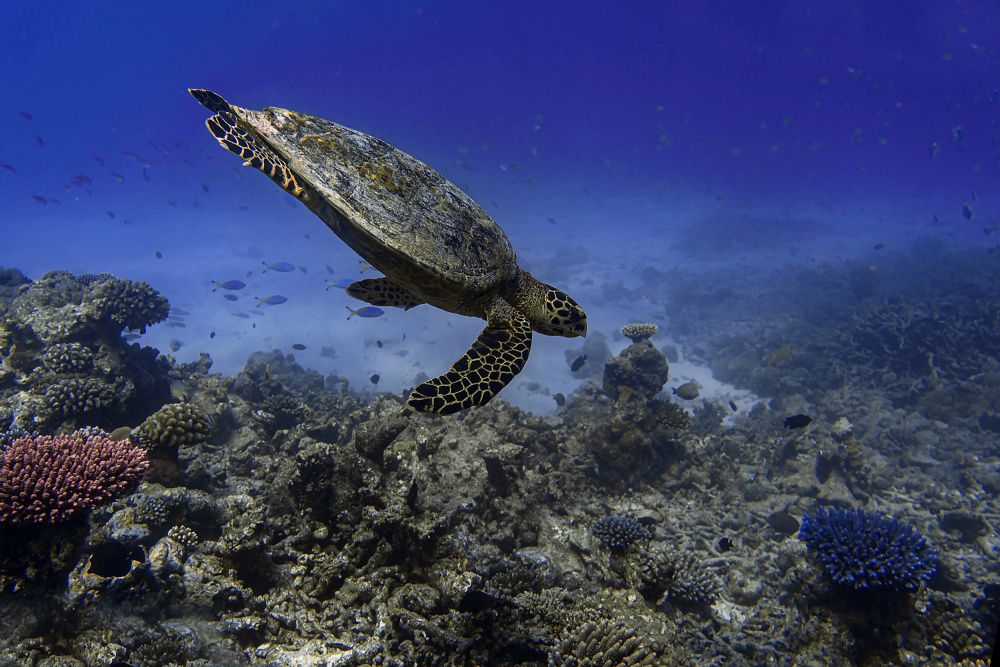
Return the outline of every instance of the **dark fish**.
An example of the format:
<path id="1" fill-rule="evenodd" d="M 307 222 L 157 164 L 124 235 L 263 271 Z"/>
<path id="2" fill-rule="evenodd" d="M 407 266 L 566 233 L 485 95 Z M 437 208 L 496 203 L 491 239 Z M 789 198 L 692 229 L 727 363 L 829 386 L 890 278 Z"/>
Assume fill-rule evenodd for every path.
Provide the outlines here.
<path id="1" fill-rule="evenodd" d="M 106 210 L 106 213 L 110 219 L 114 219 L 115 217 L 115 213 L 109 210 Z"/>
<path id="2" fill-rule="evenodd" d="M 49 198 L 49 202 L 55 205 L 61 205 L 61 204 L 60 200 L 52 198 Z"/>
<path id="3" fill-rule="evenodd" d="M 92 153 L 92 157 L 98 165 L 98 166 L 102 167 L 105 165 L 105 161 L 100 157 L 94 153 Z"/>
<path id="4" fill-rule="evenodd" d="M 9 164 L 0 162 L 0 166 L 12 174 L 17 174 L 17 169 L 13 166 Z"/>
<path id="5" fill-rule="evenodd" d="M 875 251 L 876 250 L 880 250 L 885 248 L 885 244 L 881 243 L 879 243 L 874 246 Z"/>
<path id="6" fill-rule="evenodd" d="M 161 252 L 159 251 L 155 251 L 154 256 L 158 259 L 162 259 L 163 256 Z"/>
<path id="7" fill-rule="evenodd" d="M 739 410 L 738 409 L 738 408 L 734 401 L 730 400 L 732 401 L 729 401 L 729 405 L 734 412 Z"/>
<path id="8" fill-rule="evenodd" d="M 167 203 L 172 207 L 176 208 L 179 205 L 174 201 L 170 200 L 169 199 Z"/>
<path id="9" fill-rule="evenodd" d="M 571 372 L 576 372 L 580 370 L 585 364 L 587 359 L 587 355 L 583 354 L 573 361 L 570 367 Z"/>
<path id="10" fill-rule="evenodd" d="M 120 183 L 124 182 L 124 177 L 120 174 L 116 172 L 108 172 L 110 176 L 114 178 Z"/>
<path id="11" fill-rule="evenodd" d="M 265 298 L 253 297 L 258 299 L 257 307 L 263 304 L 272 305 L 276 305 L 284 303 L 288 300 L 287 297 L 280 295 L 275 295 Z"/>
<path id="12" fill-rule="evenodd" d="M 238 206 L 239 209 L 245 212 L 247 212 L 249 211 L 248 207 L 244 205 L 242 205 Z"/>
<path id="13" fill-rule="evenodd" d="M 231 294 L 224 294 L 223 297 L 226 300 L 234 301 L 238 300 L 238 296 Z"/>
<path id="14" fill-rule="evenodd" d="M 42 205 L 46 205 L 48 202 L 46 198 L 41 196 L 35 195 L 31 195 L 31 198 L 35 200 L 38 203 Z"/>
<path id="15" fill-rule="evenodd" d="M 206 184 L 202 183 L 201 186 L 203 192 L 207 193 L 209 192 L 209 188 Z"/>
<path id="16" fill-rule="evenodd" d="M 180 308 L 176 307 L 171 307 L 168 313 L 172 316 L 176 315 L 183 316 L 190 315 L 190 312 Z"/>
<path id="17" fill-rule="evenodd" d="M 731 539 L 727 537 L 719 539 L 718 548 L 721 552 L 725 553 L 731 551 L 734 545 Z"/>
<path id="18" fill-rule="evenodd" d="M 693 400 L 699 396 L 699 388 L 694 382 L 687 382 L 673 389 L 672 393 L 682 399 L 687 400 Z"/>
<path id="19" fill-rule="evenodd" d="M 74 179 L 85 185 L 92 185 L 92 179 L 88 176 L 81 172 L 77 172 L 79 173 L 74 174 Z"/>
<path id="20" fill-rule="evenodd" d="M 30 121 L 28 122 L 33 121 L 33 117 L 30 113 L 22 111 L 19 111 L 19 113 L 25 120 Z"/>
<path id="21" fill-rule="evenodd" d="M 210 339 L 214 339 L 214 338 L 216 335 L 217 334 L 213 331 L 211 332 L 210 333 Z"/>
<path id="22" fill-rule="evenodd" d="M 373 385 L 377 385 L 381 377 L 377 374 L 373 374 L 370 378 L 370 380 Z"/>
<path id="23" fill-rule="evenodd" d="M 784 419 L 784 426 L 789 429 L 798 429 L 806 427 L 813 419 L 807 415 L 799 414 Z"/>
<path id="24" fill-rule="evenodd" d="M 328 264 L 326 264 L 325 267 L 327 271 L 329 274 L 333 274 L 334 272 L 333 268 Z"/>
<path id="25" fill-rule="evenodd" d="M 289 262 L 280 262 L 273 264 L 268 265 L 265 261 L 261 263 L 264 264 L 265 268 L 262 272 L 266 272 L 268 270 L 273 270 L 279 272 L 290 272 L 294 270 L 295 266 Z"/>
<path id="26" fill-rule="evenodd" d="M 249 319 L 249 315 L 248 315 L 244 313 L 232 313 L 233 316 L 243 319 Z"/>
<path id="27" fill-rule="evenodd" d="M 351 314 L 345 319 L 349 319 L 353 316 L 356 315 L 367 318 L 378 317 L 384 314 L 385 311 L 377 307 L 371 306 L 367 306 L 356 310 L 351 309 L 347 307 Z"/>
<path id="28" fill-rule="evenodd" d="M 556 220 L 554 218 L 550 217 L 547 218 L 548 223 L 549 222 L 552 224 L 556 224 Z"/>
<path id="29" fill-rule="evenodd" d="M 246 285 L 242 281 L 236 280 L 229 280 L 222 283 L 212 281 L 216 286 L 212 291 L 216 291 L 217 289 L 222 288 L 228 290 L 238 290 L 243 289 Z"/>
<path id="30" fill-rule="evenodd" d="M 39 136 L 38 135 L 34 135 L 34 140 L 35 138 L 36 144 L 40 147 L 44 147 L 44 143 L 43 139 Z"/>
<path id="31" fill-rule="evenodd" d="M 291 347 L 292 349 L 301 351 L 306 349 L 306 346 L 302 344 L 296 343 L 297 344 L 292 344 Z"/>
<path id="32" fill-rule="evenodd" d="M 786 511 L 779 511 L 771 514 L 766 520 L 771 527 L 778 532 L 787 535 L 795 534 L 799 529 L 799 521 L 793 516 Z"/>
<path id="33" fill-rule="evenodd" d="M 552 396 L 559 407 L 565 406 L 566 402 L 566 398 L 563 393 L 558 393 Z"/>
<path id="34" fill-rule="evenodd" d="M 383 342 L 380 340 L 376 340 L 376 344 L 379 349 L 383 348 Z"/>
<path id="35" fill-rule="evenodd" d="M 974 212 L 970 204 L 967 202 L 963 204 L 962 209 L 963 215 L 966 219 L 971 221 L 974 216 Z"/>

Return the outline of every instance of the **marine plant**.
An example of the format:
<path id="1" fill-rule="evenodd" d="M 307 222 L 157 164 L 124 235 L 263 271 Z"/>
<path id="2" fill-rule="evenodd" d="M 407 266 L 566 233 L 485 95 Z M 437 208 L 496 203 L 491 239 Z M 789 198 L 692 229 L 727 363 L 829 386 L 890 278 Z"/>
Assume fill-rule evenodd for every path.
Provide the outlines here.
<path id="1" fill-rule="evenodd" d="M 830 509 L 821 506 L 814 514 L 804 516 L 799 535 L 836 583 L 858 589 L 880 588 L 913 590 L 933 575 L 937 566 L 936 552 L 914 527 L 878 513 L 852 509 Z"/>

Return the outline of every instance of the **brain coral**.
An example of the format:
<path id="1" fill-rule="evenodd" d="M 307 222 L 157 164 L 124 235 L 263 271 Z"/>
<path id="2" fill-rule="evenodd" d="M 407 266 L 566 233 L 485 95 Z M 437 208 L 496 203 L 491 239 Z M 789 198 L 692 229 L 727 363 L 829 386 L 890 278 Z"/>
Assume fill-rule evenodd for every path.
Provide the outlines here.
<path id="1" fill-rule="evenodd" d="M 33 435 L 17 438 L 4 449 L 0 463 L 0 524 L 54 523 L 65 521 L 93 506 L 120 496 L 139 481 L 148 466 L 143 450 L 126 441 L 114 441 L 100 429 L 83 429 L 69 435 L 45 436 Z"/>
<path id="2" fill-rule="evenodd" d="M 915 589 L 935 572 L 937 564 L 936 551 L 929 546 L 926 539 L 913 527 L 878 513 L 851 509 L 845 510 L 820 507 L 815 514 L 803 517 L 799 535 L 836 582 L 856 589 L 879 588 Z"/>

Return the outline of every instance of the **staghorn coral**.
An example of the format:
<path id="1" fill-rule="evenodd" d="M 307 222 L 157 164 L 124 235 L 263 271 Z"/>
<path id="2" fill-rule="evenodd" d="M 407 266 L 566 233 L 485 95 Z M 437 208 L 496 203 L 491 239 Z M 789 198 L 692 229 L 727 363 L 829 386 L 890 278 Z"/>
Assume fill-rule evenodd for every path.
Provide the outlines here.
<path id="1" fill-rule="evenodd" d="M 632 323 L 621 327 L 621 333 L 628 338 L 634 343 L 647 339 L 654 335 L 658 332 L 658 326 L 655 324 L 641 323 Z"/>
<path id="2" fill-rule="evenodd" d="M 147 283 L 109 277 L 102 281 L 96 282 L 89 296 L 91 301 L 97 306 L 99 312 L 124 328 L 144 333 L 148 326 L 165 320 L 169 311 L 169 302 Z"/>
<path id="3" fill-rule="evenodd" d="M 91 413 L 115 406 L 117 402 L 113 388 L 102 382 L 93 378 L 77 378 L 58 381 L 46 389 L 43 400 L 46 409 L 49 415 L 54 416 L 68 417 Z"/>
<path id="4" fill-rule="evenodd" d="M 591 530 L 592 535 L 602 541 L 612 549 L 622 551 L 627 549 L 634 542 L 638 540 L 650 539 L 652 535 L 650 529 L 638 521 L 629 517 L 621 516 L 603 517 L 595 523 Z"/>
<path id="5" fill-rule="evenodd" d="M 606 620 L 585 623 L 572 632 L 549 654 L 548 667 L 634 667 L 657 664 L 660 657 L 655 647 L 644 641 L 632 631 L 617 621 Z"/>
<path id="6" fill-rule="evenodd" d="M 144 421 L 138 428 L 138 442 L 148 449 L 176 450 L 180 445 L 194 445 L 203 442 L 211 434 L 211 421 L 200 409 L 189 403 L 172 403 L 164 406 Z"/>
<path id="7" fill-rule="evenodd" d="M 836 583 L 856 588 L 880 588 L 915 589 L 935 572 L 937 565 L 936 551 L 929 546 L 925 537 L 911 526 L 877 513 L 851 509 L 845 510 L 820 507 L 815 514 L 803 516 L 799 537 L 808 546 Z"/>
<path id="8" fill-rule="evenodd" d="M 144 452 L 126 441 L 114 442 L 100 429 L 82 429 L 70 435 L 48 436 L 29 436 L 16 439 L 4 450 L 0 471 L 0 523 L 14 524 L 63 522 L 95 505 L 121 496 L 140 480 L 148 465 Z"/>
<path id="9" fill-rule="evenodd" d="M 165 503 L 161 499 L 157 498 L 143 497 L 136 507 L 135 514 L 136 522 L 156 525 L 164 523 L 168 517 L 168 510 Z"/>
<path id="10" fill-rule="evenodd" d="M 626 572 L 626 583 L 641 592 L 645 599 L 661 604 L 667 601 L 676 604 L 699 606 L 709 606 L 718 598 L 720 583 L 714 572 L 704 566 L 699 558 L 690 553 L 658 547 L 646 551 L 633 558 Z"/>

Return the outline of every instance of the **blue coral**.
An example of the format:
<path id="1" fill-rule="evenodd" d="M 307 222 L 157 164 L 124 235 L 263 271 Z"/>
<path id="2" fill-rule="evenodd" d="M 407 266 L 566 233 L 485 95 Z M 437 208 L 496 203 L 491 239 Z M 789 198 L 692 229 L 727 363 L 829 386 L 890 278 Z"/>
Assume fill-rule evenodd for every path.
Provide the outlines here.
<path id="1" fill-rule="evenodd" d="M 614 550 L 626 550 L 635 540 L 650 539 L 652 535 L 650 530 L 640 522 L 630 517 L 622 516 L 612 516 L 600 519 L 592 526 L 591 533 Z"/>
<path id="2" fill-rule="evenodd" d="M 915 589 L 934 574 L 937 566 L 937 553 L 914 527 L 878 513 L 851 509 L 829 509 L 820 507 L 813 516 L 804 516 L 799 535 L 836 582 L 857 589 L 879 588 L 888 589 Z"/>

